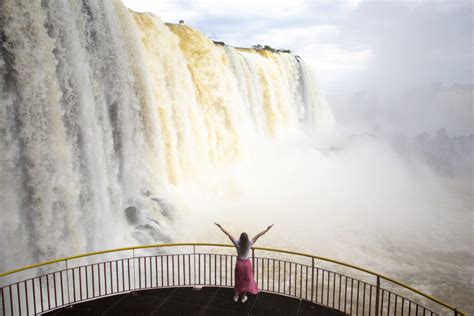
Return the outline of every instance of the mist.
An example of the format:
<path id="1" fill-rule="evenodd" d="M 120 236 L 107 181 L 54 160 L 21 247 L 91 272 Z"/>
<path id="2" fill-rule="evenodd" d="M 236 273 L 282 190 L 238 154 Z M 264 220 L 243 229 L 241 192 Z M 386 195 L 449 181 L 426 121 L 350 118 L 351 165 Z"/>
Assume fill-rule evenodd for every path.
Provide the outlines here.
<path id="1" fill-rule="evenodd" d="M 259 241 L 259 245 L 313 253 L 367 267 L 394 277 L 461 305 L 469 310 L 468 303 L 473 293 L 472 280 L 472 262 L 474 255 L 472 248 L 472 193 L 464 181 L 460 184 L 448 181 L 421 159 L 409 159 L 383 137 L 358 133 L 340 124 L 330 137 L 310 137 L 299 130 L 274 140 L 258 139 L 248 151 L 253 153 L 237 163 L 214 170 L 208 170 L 192 180 L 169 189 L 165 195 L 178 211 L 175 220 L 175 235 L 172 239 L 177 241 L 228 242 L 227 238 L 216 230 L 212 223 L 219 222 L 236 236 L 244 231 L 253 236 L 270 224 L 275 224 L 274 229 Z"/>

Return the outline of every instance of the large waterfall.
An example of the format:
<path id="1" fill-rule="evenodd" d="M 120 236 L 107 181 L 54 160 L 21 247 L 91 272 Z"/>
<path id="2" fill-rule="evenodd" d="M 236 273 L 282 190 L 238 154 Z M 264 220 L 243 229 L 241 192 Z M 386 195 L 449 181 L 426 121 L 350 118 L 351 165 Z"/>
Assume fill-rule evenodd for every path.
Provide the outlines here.
<path id="1" fill-rule="evenodd" d="M 175 209 L 159 196 L 165 186 L 175 186 L 205 170 L 233 163 L 251 153 L 254 137 L 277 138 L 289 131 L 298 129 L 310 134 L 332 127 L 334 119 L 308 68 L 299 57 L 289 53 L 237 48 L 216 44 L 201 33 L 185 25 L 165 24 L 155 15 L 130 12 L 120 1 L 47 1 L 3 0 L 0 5 L 0 197 L 2 203 L 2 219 L 0 233 L 0 272 L 25 264 L 88 251 L 130 244 L 160 242 L 168 240 Z"/>

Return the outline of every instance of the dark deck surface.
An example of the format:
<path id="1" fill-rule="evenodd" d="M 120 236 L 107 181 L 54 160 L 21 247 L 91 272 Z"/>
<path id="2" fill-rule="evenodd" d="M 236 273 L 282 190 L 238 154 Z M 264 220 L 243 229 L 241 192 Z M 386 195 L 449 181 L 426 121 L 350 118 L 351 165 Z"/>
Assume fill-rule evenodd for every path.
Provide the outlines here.
<path id="1" fill-rule="evenodd" d="M 47 313 L 46 315 L 223 315 L 227 316 L 236 315 L 318 315 L 333 316 L 345 315 L 344 313 L 319 305 L 302 300 L 279 295 L 262 292 L 256 295 L 249 295 L 246 303 L 233 302 L 233 288 L 204 287 L 198 290 L 191 288 L 172 288 L 145 290 L 124 294 L 106 297 L 88 301 Z"/>

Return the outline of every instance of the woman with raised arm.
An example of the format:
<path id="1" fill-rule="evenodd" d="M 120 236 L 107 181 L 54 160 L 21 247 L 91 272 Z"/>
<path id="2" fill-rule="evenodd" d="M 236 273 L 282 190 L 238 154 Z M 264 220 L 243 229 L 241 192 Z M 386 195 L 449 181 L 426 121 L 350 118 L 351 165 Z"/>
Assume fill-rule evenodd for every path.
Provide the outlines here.
<path id="1" fill-rule="evenodd" d="M 237 302 L 240 296 L 242 304 L 247 301 L 247 293 L 256 294 L 259 292 L 253 275 L 252 264 L 249 258 L 249 253 L 250 249 L 260 237 L 270 230 L 273 224 L 269 226 L 250 240 L 249 239 L 247 233 L 243 232 L 238 240 L 236 239 L 219 224 L 215 223 L 229 238 L 237 249 L 237 260 L 235 270 L 234 301 Z"/>

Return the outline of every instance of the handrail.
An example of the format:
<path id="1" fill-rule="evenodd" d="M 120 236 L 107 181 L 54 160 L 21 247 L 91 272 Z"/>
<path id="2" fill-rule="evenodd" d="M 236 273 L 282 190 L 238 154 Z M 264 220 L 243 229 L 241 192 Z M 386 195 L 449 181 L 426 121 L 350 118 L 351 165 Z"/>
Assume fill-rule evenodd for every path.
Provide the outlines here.
<path id="1" fill-rule="evenodd" d="M 395 280 L 391 278 L 373 271 L 363 268 L 357 266 L 352 264 L 347 263 L 333 259 L 317 256 L 309 254 L 296 252 L 292 251 L 284 250 L 269 248 L 258 247 L 254 247 L 255 249 L 267 251 L 277 252 L 290 254 L 303 256 L 320 260 L 338 264 L 364 272 L 381 278 L 405 288 L 414 292 L 439 304 L 452 310 L 457 310 L 458 314 L 464 315 L 466 314 L 455 307 L 443 301 L 433 297 L 399 281 Z"/>
<path id="2" fill-rule="evenodd" d="M 454 311 L 456 315 L 467 315 L 463 311 L 439 299 L 433 297 L 401 282 L 376 272 L 345 262 L 333 259 L 295 251 L 263 247 L 251 247 L 256 250 L 275 252 L 301 256 L 320 260 L 333 263 L 361 271 L 393 283 L 420 295 L 436 303 Z M 234 245 L 211 243 L 190 243 L 187 242 L 183 243 L 153 244 L 152 245 L 136 246 L 117 248 L 93 252 L 67 257 L 61 258 L 54 260 L 31 265 L 1 273 L 0 272 L 0 277 L 2 277 L 23 271 L 43 266 L 66 261 L 91 256 L 117 252 L 141 249 L 157 248 L 183 246 L 199 246 L 222 247 L 232 248 Z"/>
<path id="3" fill-rule="evenodd" d="M 164 247 L 183 246 L 205 246 L 228 247 L 233 247 L 233 245 L 224 244 L 202 243 L 172 243 L 168 244 L 156 244 L 141 246 L 137 246 L 118 248 L 110 249 L 106 250 L 87 253 L 74 256 L 66 257 L 40 263 L 31 265 L 1 273 L 0 272 L 0 277 L 2 277 L 19 272 L 47 265 L 80 258 L 91 256 L 123 251 L 135 250 L 139 249 L 158 248 Z"/>

